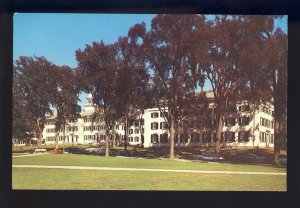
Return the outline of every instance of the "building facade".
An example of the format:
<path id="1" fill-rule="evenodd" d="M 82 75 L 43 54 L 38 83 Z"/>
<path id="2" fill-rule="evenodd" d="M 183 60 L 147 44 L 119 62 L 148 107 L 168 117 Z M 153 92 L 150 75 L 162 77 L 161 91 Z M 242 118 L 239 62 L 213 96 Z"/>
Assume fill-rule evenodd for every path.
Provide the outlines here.
<path id="1" fill-rule="evenodd" d="M 256 106 L 246 101 L 236 104 L 236 110 L 232 113 L 225 113 L 222 131 L 221 147 L 274 147 L 274 116 L 273 118 L 274 108 L 272 104 L 263 104 Z M 143 140 L 144 147 L 156 147 L 169 146 L 169 132 L 167 123 L 164 116 L 169 112 L 166 108 L 163 113 L 157 108 L 150 108 L 145 110 L 140 124 L 138 119 L 130 123 L 127 132 L 127 142 L 131 145 L 141 145 Z M 65 143 L 83 144 L 92 143 L 105 143 L 105 128 L 103 119 L 95 120 L 91 117 L 96 110 L 96 106 L 93 103 L 93 98 L 90 93 L 87 98 L 87 103 L 81 113 L 81 116 L 76 123 L 70 123 L 66 128 L 65 135 L 60 131 L 58 143 L 63 143 L 63 137 L 65 136 Z M 206 147 L 213 146 L 216 135 L 216 131 L 211 129 L 201 129 L 190 125 L 183 133 L 175 136 L 175 146 L 193 146 Z M 55 128 L 55 116 L 49 116 L 43 132 L 43 139 L 45 144 L 54 144 L 56 135 Z M 124 142 L 125 136 L 124 124 L 118 122 L 115 127 L 116 140 L 117 144 Z M 214 121 L 214 110 L 213 95 L 211 91 L 207 91 L 206 95 L 210 102 L 209 107 L 211 110 L 211 120 Z"/>

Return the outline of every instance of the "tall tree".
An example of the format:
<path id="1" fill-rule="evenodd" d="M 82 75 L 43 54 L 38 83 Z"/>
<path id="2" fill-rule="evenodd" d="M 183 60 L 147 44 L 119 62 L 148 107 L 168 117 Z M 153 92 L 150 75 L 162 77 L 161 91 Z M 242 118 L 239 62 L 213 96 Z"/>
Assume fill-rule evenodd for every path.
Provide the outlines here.
<path id="1" fill-rule="evenodd" d="M 270 102 L 274 104 L 274 116 L 275 120 L 274 139 L 274 160 L 275 164 L 278 164 L 280 152 L 280 149 L 286 146 L 287 137 L 286 136 L 287 114 L 287 53 L 288 51 L 287 36 L 279 27 L 275 29 L 275 19 L 282 18 L 282 16 L 252 16 L 251 19 L 259 29 L 259 33 L 261 38 L 261 47 L 258 53 L 257 61 L 260 63 L 261 67 L 257 67 L 253 74 L 255 74 L 251 79 L 253 83 L 251 90 L 252 91 L 251 95 L 256 94 L 255 100 L 262 102 Z"/>
<path id="2" fill-rule="evenodd" d="M 127 147 L 127 136 L 128 120 L 136 120 L 139 113 L 139 126 L 141 131 L 141 125 L 143 113 L 148 101 L 147 94 L 149 79 L 149 75 L 147 69 L 145 65 L 145 55 L 144 38 L 146 31 L 144 22 L 140 24 L 137 24 L 130 28 L 128 32 L 128 37 L 120 37 L 118 41 L 115 45 L 117 50 L 118 74 L 117 89 L 116 91 L 118 103 L 118 109 L 120 113 L 124 119 L 125 129 L 125 151 Z"/>
<path id="3" fill-rule="evenodd" d="M 221 136 L 224 119 L 224 112 L 228 110 L 237 100 L 238 91 L 241 87 L 249 85 L 249 75 L 254 72 L 253 67 L 256 61 L 248 57 L 249 49 L 253 49 L 251 52 L 256 52 L 254 49 L 256 49 L 257 43 L 260 39 L 259 29 L 253 25 L 248 16 L 228 16 L 216 16 L 214 21 L 207 21 L 208 26 L 207 31 L 211 35 L 207 37 L 208 49 L 206 53 L 207 54 L 199 53 L 199 60 L 197 64 L 198 71 L 200 75 L 204 76 L 207 81 L 211 84 L 214 96 L 214 108 L 216 132 L 215 145 L 215 150 L 218 154 L 220 151 L 220 146 Z M 208 64 L 202 61 L 204 56 L 208 59 Z M 195 44 L 199 39 L 196 35 Z"/>
<path id="4" fill-rule="evenodd" d="M 26 100 L 24 100 L 23 94 L 21 90 L 20 89 L 20 85 L 17 77 L 15 76 L 14 75 L 13 86 L 13 112 L 12 116 L 13 128 L 12 137 L 17 140 L 31 143 L 31 139 L 34 133 L 36 132 L 34 123 L 35 123 L 31 116 L 30 111 L 27 111 Z"/>
<path id="5" fill-rule="evenodd" d="M 22 94 L 23 105 L 23 109 L 27 112 L 34 121 L 36 131 L 38 136 L 37 141 L 38 146 L 40 146 L 42 141 L 42 134 L 44 126 L 46 119 L 46 114 L 51 112 L 50 106 L 51 106 L 53 96 L 56 90 L 51 74 L 54 65 L 43 57 L 26 57 L 22 56 L 17 60 L 15 61 L 14 72 L 14 80 L 17 79 L 18 81 L 18 85 L 13 87 Z"/>
<path id="6" fill-rule="evenodd" d="M 98 107 L 104 108 L 103 109 L 105 128 L 106 152 L 106 156 L 109 156 L 109 131 L 112 124 L 110 115 L 113 111 L 113 107 L 114 99 L 116 99 L 115 89 L 116 81 L 116 56 L 113 45 L 105 45 L 102 40 L 101 42 L 93 42 L 92 45 L 86 45 L 86 48 L 83 50 L 80 49 L 76 51 L 76 57 L 82 78 L 85 79 L 88 86 L 86 91 L 91 91 L 94 97 L 94 101 Z"/>
<path id="7" fill-rule="evenodd" d="M 58 139 L 59 131 L 63 131 L 63 145 L 65 142 L 65 132 L 67 126 L 73 128 L 73 126 L 70 126 L 70 122 L 76 122 L 80 115 L 81 108 L 78 104 L 79 98 L 78 99 L 80 89 L 77 85 L 76 78 L 76 71 L 67 66 L 56 66 L 51 75 L 55 81 L 55 85 L 57 90 L 53 98 L 53 106 L 57 109 L 56 125 L 56 129 L 57 133 L 56 138 L 56 144 L 58 143 Z M 63 151 L 64 153 L 64 146 Z"/>
<path id="8" fill-rule="evenodd" d="M 192 38 L 196 31 L 201 31 L 204 26 L 204 17 L 201 15 L 157 15 L 152 21 L 151 29 L 147 34 L 146 42 L 149 67 L 153 72 L 152 84 L 157 105 L 161 111 L 163 108 L 168 109 L 168 114 L 165 118 L 167 123 L 168 123 L 170 135 L 169 141 L 170 151 L 169 159 L 174 159 L 174 140 L 178 110 L 178 98 L 186 94 L 194 91 L 198 87 L 199 83 L 195 76 L 194 57 L 194 53 L 195 45 Z"/>

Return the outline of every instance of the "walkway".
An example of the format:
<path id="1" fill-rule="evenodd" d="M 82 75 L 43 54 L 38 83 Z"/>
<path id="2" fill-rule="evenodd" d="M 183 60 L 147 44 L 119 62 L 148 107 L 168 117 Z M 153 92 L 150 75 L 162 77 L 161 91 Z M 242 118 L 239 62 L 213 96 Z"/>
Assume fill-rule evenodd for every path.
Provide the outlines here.
<path id="1" fill-rule="evenodd" d="M 46 153 L 37 153 L 31 154 L 27 153 L 29 154 L 25 153 L 18 153 L 20 154 L 16 153 L 19 155 L 14 155 L 11 157 L 24 157 L 33 156 L 37 156 L 41 155 L 50 154 L 49 152 L 44 152 Z"/>
<path id="2" fill-rule="evenodd" d="M 286 175 L 286 173 L 264 172 L 256 172 L 236 171 L 216 171 L 196 170 L 184 170 L 164 169 L 154 169 L 134 168 L 124 168 L 104 167 L 94 167 L 74 166 L 55 166 L 35 165 L 12 165 L 13 168 L 26 168 L 57 169 L 63 169 L 84 170 L 97 170 L 104 171 L 102 170 L 117 171 L 137 171 L 158 172 L 168 172 L 189 173 L 210 174 L 221 174 L 230 175 L 232 174 L 239 175 Z"/>

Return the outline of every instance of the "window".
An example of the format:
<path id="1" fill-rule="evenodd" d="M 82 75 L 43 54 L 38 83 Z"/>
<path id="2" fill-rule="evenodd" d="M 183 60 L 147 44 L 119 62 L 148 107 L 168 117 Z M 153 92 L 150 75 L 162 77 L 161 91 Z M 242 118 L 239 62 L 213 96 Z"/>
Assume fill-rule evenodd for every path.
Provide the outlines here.
<path id="1" fill-rule="evenodd" d="M 116 130 L 119 130 L 119 125 L 116 125 Z"/>
<path id="2" fill-rule="evenodd" d="M 270 134 L 267 134 L 266 132 L 266 141 L 269 142 L 270 142 Z"/>
<path id="3" fill-rule="evenodd" d="M 225 143 L 226 141 L 227 143 L 227 133 L 226 132 L 222 132 L 221 135 L 221 142 Z"/>
<path id="4" fill-rule="evenodd" d="M 261 132 L 261 142 L 266 142 L 265 137 L 266 139 L 265 133 L 263 132 Z"/>
<path id="5" fill-rule="evenodd" d="M 130 137 L 128 138 L 129 142 L 133 142 L 133 137 Z"/>
<path id="6" fill-rule="evenodd" d="M 151 143 L 158 143 L 158 134 L 152 134 L 151 137 Z"/>
<path id="7" fill-rule="evenodd" d="M 129 134 L 133 134 L 133 129 L 129 129 L 128 132 Z"/>
<path id="8" fill-rule="evenodd" d="M 242 124 L 243 126 L 248 125 L 249 125 L 250 119 L 249 117 L 244 116 L 242 119 Z"/>
<path id="9" fill-rule="evenodd" d="M 235 118 L 231 117 L 227 119 L 225 119 L 225 126 L 230 126 L 228 127 L 232 126 L 235 126 Z"/>
<path id="10" fill-rule="evenodd" d="M 227 132 L 227 142 L 234 142 L 235 140 L 235 132 Z"/>
<path id="11" fill-rule="evenodd" d="M 168 134 L 160 134 L 160 142 L 163 143 L 168 143 Z"/>
<path id="12" fill-rule="evenodd" d="M 156 122 L 152 122 L 151 125 L 151 129 L 153 130 L 158 129 L 158 123 Z"/>
<path id="13" fill-rule="evenodd" d="M 168 127 L 167 122 L 161 122 L 160 125 L 160 129 L 167 129 Z"/>
<path id="14" fill-rule="evenodd" d="M 139 129 L 135 129 L 134 132 L 135 134 L 139 134 Z"/>
<path id="15" fill-rule="evenodd" d="M 271 142 L 273 145 L 274 141 L 274 134 L 271 134 L 270 140 L 270 144 Z"/>
<path id="16" fill-rule="evenodd" d="M 151 113 L 151 118 L 157 118 L 158 117 L 158 113 Z"/>
<path id="17" fill-rule="evenodd" d="M 238 134 L 238 141 L 241 142 L 248 142 L 249 140 L 249 131 L 240 131 Z"/>
<path id="18" fill-rule="evenodd" d="M 231 119 L 230 117 L 228 123 L 229 125 L 230 126 L 235 126 L 235 118 L 231 117 Z"/>
<path id="19" fill-rule="evenodd" d="M 249 109 L 249 105 L 243 105 L 239 106 L 239 111 L 242 112 L 249 111 L 250 107 Z"/>
<path id="20" fill-rule="evenodd" d="M 134 137 L 134 142 L 139 142 L 139 137 Z"/>
<path id="21" fill-rule="evenodd" d="M 260 124 L 261 126 L 265 126 L 265 119 L 264 118 L 260 118 Z"/>
<path id="22" fill-rule="evenodd" d="M 274 121 L 272 121 L 271 124 L 271 128 L 274 129 Z"/>

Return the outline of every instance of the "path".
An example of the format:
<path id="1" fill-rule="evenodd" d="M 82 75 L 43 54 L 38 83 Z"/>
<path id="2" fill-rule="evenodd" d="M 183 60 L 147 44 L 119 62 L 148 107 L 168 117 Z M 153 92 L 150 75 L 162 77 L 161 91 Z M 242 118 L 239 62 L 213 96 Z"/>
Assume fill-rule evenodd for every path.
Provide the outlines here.
<path id="1" fill-rule="evenodd" d="M 40 155 L 51 154 L 47 152 L 43 153 L 39 153 L 29 154 L 20 153 L 20 155 L 14 155 L 11 157 L 22 157 L 35 156 L 39 156 Z"/>
<path id="2" fill-rule="evenodd" d="M 124 168 L 104 167 L 94 167 L 74 166 L 55 166 L 35 165 L 12 165 L 13 168 L 34 168 L 55 169 L 64 169 L 85 170 L 98 170 L 121 171 L 138 171 L 159 172 L 170 172 L 189 173 L 210 174 L 222 174 L 231 175 L 231 174 L 240 175 L 286 175 L 286 173 L 264 172 L 256 172 L 236 171 L 216 171 L 196 170 L 185 170 L 165 169 L 155 169 L 135 168 Z"/>

